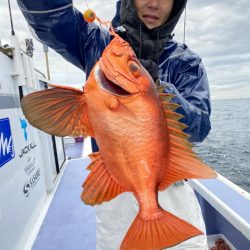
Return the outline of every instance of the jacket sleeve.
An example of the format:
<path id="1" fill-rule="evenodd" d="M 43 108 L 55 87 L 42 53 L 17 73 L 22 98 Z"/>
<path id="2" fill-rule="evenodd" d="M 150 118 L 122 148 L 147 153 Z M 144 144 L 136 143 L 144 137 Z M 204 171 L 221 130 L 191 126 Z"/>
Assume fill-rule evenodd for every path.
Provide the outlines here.
<path id="1" fill-rule="evenodd" d="M 172 101 L 181 105 L 182 106 L 176 111 L 185 117 L 180 121 L 184 123 L 189 127 L 184 131 L 192 136 L 188 139 L 193 143 L 198 142 L 202 142 L 207 136 L 211 128 L 210 119 L 209 119 L 211 111 L 210 94 L 208 81 L 206 72 L 200 58 L 196 56 L 191 59 L 186 58 L 181 62 L 179 68 L 178 66 L 173 70 L 178 73 L 173 74 L 175 78 L 171 80 L 171 83 L 167 83 L 166 86 L 165 92 L 169 93 L 173 93 L 175 96 Z"/>
<path id="2" fill-rule="evenodd" d="M 110 37 L 108 33 L 101 29 L 94 23 L 87 24 L 84 20 L 82 14 L 78 10 L 73 7 L 72 0 L 38 0 L 34 1 L 28 0 L 17 0 L 18 4 L 32 31 L 34 31 L 38 39 L 64 57 L 65 59 L 86 72 L 90 71 L 96 61 L 100 56 L 103 50 L 109 41 Z"/>

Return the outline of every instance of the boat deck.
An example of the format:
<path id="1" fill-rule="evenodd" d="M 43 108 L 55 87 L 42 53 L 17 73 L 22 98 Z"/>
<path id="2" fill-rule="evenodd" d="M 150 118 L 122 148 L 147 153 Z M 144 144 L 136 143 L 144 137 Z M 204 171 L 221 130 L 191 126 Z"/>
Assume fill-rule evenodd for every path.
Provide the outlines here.
<path id="1" fill-rule="evenodd" d="M 66 155 L 71 158 L 68 162 L 49 208 L 38 235 L 36 240 L 33 245 L 32 250 L 79 250 L 89 250 L 95 249 L 96 242 L 95 235 L 95 210 L 93 207 L 87 206 L 80 200 L 80 195 L 82 190 L 81 186 L 88 173 L 85 169 L 89 162 L 89 158 L 72 159 L 77 157 L 81 151 L 81 147 L 79 143 L 74 144 L 76 145 L 66 147 Z"/>

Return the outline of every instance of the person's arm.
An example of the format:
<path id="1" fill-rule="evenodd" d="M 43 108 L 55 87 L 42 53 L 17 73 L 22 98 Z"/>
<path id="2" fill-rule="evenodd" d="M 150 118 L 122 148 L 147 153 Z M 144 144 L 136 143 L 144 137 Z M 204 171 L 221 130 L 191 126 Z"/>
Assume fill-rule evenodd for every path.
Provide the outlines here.
<path id="1" fill-rule="evenodd" d="M 176 73 L 172 74 L 174 79 L 170 79 L 172 83 L 167 83 L 165 92 L 169 93 L 173 93 L 175 96 L 172 101 L 181 105 L 181 107 L 176 111 L 185 117 L 180 121 L 189 126 L 185 131 L 192 136 L 188 139 L 192 142 L 200 142 L 204 140 L 208 134 L 211 128 L 210 120 L 209 117 L 211 112 L 210 95 L 209 86 L 207 76 L 203 65 L 200 58 L 197 56 L 192 58 L 187 62 L 186 60 L 181 63 L 179 67 L 173 69 Z"/>
<path id="2" fill-rule="evenodd" d="M 73 8 L 72 0 L 17 0 L 19 6 L 29 25 L 39 39 L 45 44 L 63 56 L 68 61 L 72 63 L 79 68 L 85 71 L 89 72 L 98 58 L 100 57 L 101 53 L 109 41 L 110 37 L 108 33 L 101 30 L 95 23 L 87 24 L 84 20 L 82 14 L 77 9 Z"/>

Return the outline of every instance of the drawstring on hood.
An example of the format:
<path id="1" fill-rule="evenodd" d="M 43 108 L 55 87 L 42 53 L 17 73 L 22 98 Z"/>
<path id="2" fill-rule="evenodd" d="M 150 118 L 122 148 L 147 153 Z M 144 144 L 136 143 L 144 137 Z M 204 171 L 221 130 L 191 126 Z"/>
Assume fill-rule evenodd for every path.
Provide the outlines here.
<path id="1" fill-rule="evenodd" d="M 169 18 L 166 23 L 165 23 L 159 27 L 152 29 L 148 29 L 144 24 L 139 18 L 136 11 L 135 5 L 133 0 L 122 0 L 117 2 L 117 12 L 112 22 L 113 27 L 123 26 L 126 30 L 126 34 L 121 36 L 130 43 L 136 54 L 139 59 L 150 59 L 159 65 L 159 57 L 164 48 L 166 42 L 172 39 L 172 33 L 182 13 L 186 6 L 187 0 L 174 0 L 174 5 L 171 13 Z"/>
<path id="2" fill-rule="evenodd" d="M 140 40 L 139 45 L 139 53 L 138 58 L 141 59 L 141 55 L 142 41 L 142 27 L 140 22 L 139 27 L 139 42 Z"/>
<path id="3" fill-rule="evenodd" d="M 159 40 L 160 40 L 159 35 L 159 31 L 157 31 L 157 52 L 158 50 L 157 59 L 157 64 L 159 67 L 159 61 L 160 53 Z"/>

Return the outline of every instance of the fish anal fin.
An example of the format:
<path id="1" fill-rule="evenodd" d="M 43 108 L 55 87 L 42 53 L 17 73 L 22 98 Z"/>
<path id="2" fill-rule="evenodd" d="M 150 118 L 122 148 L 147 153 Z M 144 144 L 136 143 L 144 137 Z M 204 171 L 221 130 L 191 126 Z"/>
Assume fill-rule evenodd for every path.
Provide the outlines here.
<path id="1" fill-rule="evenodd" d="M 86 171 L 87 170 L 91 171 L 96 165 L 102 164 L 102 159 L 100 153 L 101 152 L 95 152 L 90 154 L 87 156 L 91 159 L 91 163 L 86 167 Z"/>
<path id="2" fill-rule="evenodd" d="M 164 249 L 178 244 L 190 238 L 203 234 L 201 231 L 190 224 L 168 212 L 162 210 L 159 217 L 152 220 L 149 219 L 147 220 L 144 219 L 138 214 L 133 223 L 129 229 L 121 245 L 120 250 L 136 249 L 151 250 L 155 250 Z"/>
<path id="3" fill-rule="evenodd" d="M 110 201 L 111 200 L 120 194 L 127 191 L 124 187 L 117 182 L 108 172 L 105 167 L 103 161 L 100 157 L 96 157 L 94 161 L 86 168 L 91 171 L 82 186 L 83 186 L 84 190 L 82 191 L 81 198 L 84 203 L 90 205 L 94 206 L 92 205 L 100 204 L 106 201 Z"/>

